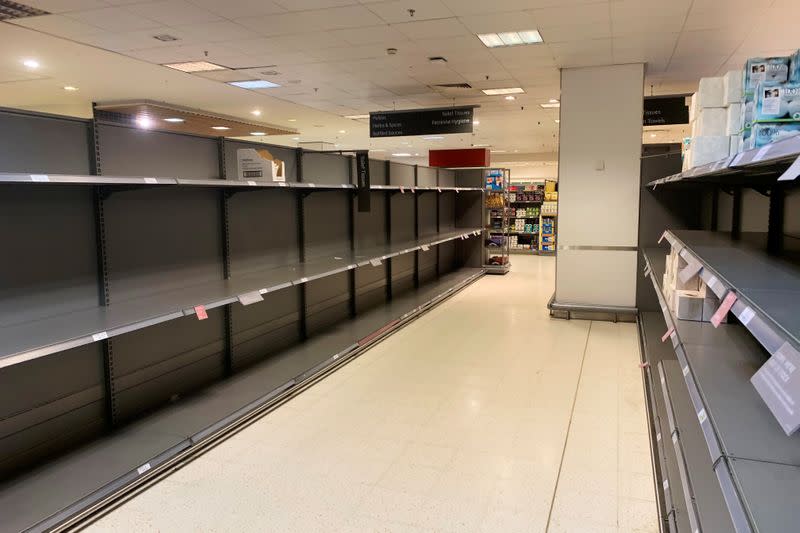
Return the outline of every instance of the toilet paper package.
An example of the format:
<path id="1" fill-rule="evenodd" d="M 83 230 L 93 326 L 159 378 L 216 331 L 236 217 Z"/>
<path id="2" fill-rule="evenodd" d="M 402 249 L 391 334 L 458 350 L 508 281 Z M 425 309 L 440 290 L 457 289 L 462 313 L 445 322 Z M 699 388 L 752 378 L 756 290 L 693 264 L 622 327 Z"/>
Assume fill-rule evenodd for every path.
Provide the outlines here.
<path id="1" fill-rule="evenodd" d="M 743 107 L 741 103 L 731 103 L 727 109 L 726 118 L 726 132 L 725 134 L 730 136 L 738 134 L 741 130 L 742 113 Z"/>
<path id="2" fill-rule="evenodd" d="M 785 119 L 796 121 L 800 120 L 800 84 L 785 83 L 776 86 L 760 85 L 756 88 L 754 119 L 756 121 L 771 121 Z"/>
<path id="3" fill-rule="evenodd" d="M 697 104 L 698 102 L 698 98 L 697 93 L 695 93 L 688 97 L 688 101 L 687 105 L 689 109 L 689 120 L 690 124 L 695 122 L 697 118 L 698 112 L 698 108 Z"/>
<path id="4" fill-rule="evenodd" d="M 744 71 L 738 70 L 736 71 L 728 71 L 723 77 L 723 101 L 724 105 L 729 105 L 743 102 Z"/>
<path id="5" fill-rule="evenodd" d="M 733 156 L 741 151 L 742 143 L 742 135 L 736 134 L 729 137 L 730 141 L 729 156 Z"/>
<path id="6" fill-rule="evenodd" d="M 744 101 L 742 105 L 741 119 L 740 126 L 740 130 L 751 129 L 754 118 L 755 106 L 754 91 L 744 93 Z"/>
<path id="7" fill-rule="evenodd" d="M 768 58 L 749 58 L 745 67 L 745 80 L 744 89 L 745 93 L 749 91 L 754 91 L 759 84 L 766 84 L 764 85 L 783 83 L 788 80 L 790 59 L 789 57 L 772 57 Z"/>
<path id="8" fill-rule="evenodd" d="M 724 89 L 723 78 L 719 77 L 711 77 L 709 78 L 701 78 L 696 96 L 697 102 L 696 104 L 698 108 L 713 108 L 724 107 Z"/>
<path id="9" fill-rule="evenodd" d="M 724 108 L 705 108 L 700 109 L 693 129 L 693 136 L 717 136 L 728 135 L 727 131 L 727 110 Z"/>
<path id="10" fill-rule="evenodd" d="M 703 165 L 725 159 L 729 156 L 730 144 L 728 136 L 700 136 L 692 138 L 691 153 L 691 168 Z"/>
<path id="11" fill-rule="evenodd" d="M 750 149 L 759 148 L 786 138 L 800 134 L 800 122 L 757 123 L 753 125 L 750 136 L 744 142 L 744 149 Z"/>
<path id="12" fill-rule="evenodd" d="M 800 83 L 800 50 L 798 50 L 791 56 L 790 65 L 790 71 L 789 82 L 794 83 Z"/>

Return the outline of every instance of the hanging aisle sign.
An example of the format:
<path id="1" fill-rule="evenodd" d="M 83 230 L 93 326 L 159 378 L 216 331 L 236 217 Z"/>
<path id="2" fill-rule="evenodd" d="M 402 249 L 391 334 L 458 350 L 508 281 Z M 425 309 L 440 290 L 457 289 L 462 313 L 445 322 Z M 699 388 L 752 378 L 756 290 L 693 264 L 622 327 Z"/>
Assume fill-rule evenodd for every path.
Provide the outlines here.
<path id="1" fill-rule="evenodd" d="M 654 126 L 680 124 L 689 124 L 689 112 L 685 95 L 680 96 L 673 96 L 645 97 L 644 102 L 643 126 Z"/>
<path id="2" fill-rule="evenodd" d="M 369 212 L 371 209 L 370 201 L 371 201 L 369 162 L 368 151 L 358 151 L 356 154 L 356 168 L 358 203 L 358 212 Z"/>
<path id="3" fill-rule="evenodd" d="M 410 136 L 432 134 L 470 133 L 473 129 L 474 106 L 469 106 L 443 108 L 377 112 L 370 113 L 370 137 L 379 137 Z"/>

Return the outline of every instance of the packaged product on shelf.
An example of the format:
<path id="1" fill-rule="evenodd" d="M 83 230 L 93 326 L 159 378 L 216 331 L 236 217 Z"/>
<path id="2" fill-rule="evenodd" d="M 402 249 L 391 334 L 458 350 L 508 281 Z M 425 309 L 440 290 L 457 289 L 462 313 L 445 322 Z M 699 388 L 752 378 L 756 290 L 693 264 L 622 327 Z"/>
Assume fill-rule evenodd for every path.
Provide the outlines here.
<path id="1" fill-rule="evenodd" d="M 771 123 L 756 123 L 754 124 L 748 137 L 744 140 L 743 145 L 744 150 L 759 148 L 786 138 L 800 134 L 800 122 L 781 122 Z"/>
<path id="2" fill-rule="evenodd" d="M 800 48 L 791 56 L 790 63 L 790 69 L 789 82 L 794 83 L 800 83 Z"/>
<path id="3" fill-rule="evenodd" d="M 698 107 L 698 103 L 699 99 L 697 96 L 697 92 L 688 97 L 688 102 L 687 104 L 689 108 L 689 120 L 690 124 L 694 123 L 697 117 L 699 108 Z"/>
<path id="4" fill-rule="evenodd" d="M 743 99 L 744 71 L 740 70 L 727 72 L 723 77 L 723 97 L 724 105 L 729 105 L 737 103 L 741 103 Z"/>
<path id="5" fill-rule="evenodd" d="M 706 108 L 700 109 L 694 125 L 692 134 L 696 137 L 711 136 L 718 136 L 727 135 L 726 131 L 727 127 L 727 118 L 728 114 L 725 108 L 720 107 L 718 108 Z"/>
<path id="6" fill-rule="evenodd" d="M 673 295 L 673 310 L 677 318 L 683 320 L 702 321 L 703 317 L 704 296 L 700 291 L 676 290 Z"/>
<path id="7" fill-rule="evenodd" d="M 285 182 L 284 161 L 275 158 L 267 149 L 247 149 L 237 149 L 238 177 L 241 180 L 268 179 L 275 182 Z"/>
<path id="8" fill-rule="evenodd" d="M 693 137 L 691 145 L 690 168 L 703 165 L 721 160 L 727 158 L 729 154 L 730 142 L 727 136 L 723 135 L 721 136 L 705 136 Z"/>
<path id="9" fill-rule="evenodd" d="M 715 314 L 721 303 L 712 290 L 706 290 L 703 301 L 702 320 L 704 322 L 710 322 L 713 315 Z M 722 323 L 727 323 L 727 314 L 722 320 Z"/>
<path id="10" fill-rule="evenodd" d="M 757 57 L 748 59 L 745 67 L 744 90 L 745 93 L 755 91 L 756 87 L 761 84 L 772 84 L 783 83 L 788 80 L 790 59 L 789 57 L 779 57 L 761 58 Z"/>
<path id="11" fill-rule="evenodd" d="M 730 143 L 729 156 L 733 156 L 742 151 L 742 134 L 730 135 Z"/>
<path id="12" fill-rule="evenodd" d="M 759 85 L 756 90 L 755 99 L 756 103 L 755 108 L 754 121 L 775 120 L 785 119 L 794 120 L 800 120 L 800 84 L 795 84 L 787 83 L 776 86 Z"/>
<path id="13" fill-rule="evenodd" d="M 741 130 L 741 125 L 742 103 L 731 103 L 727 109 L 726 118 L 726 128 L 725 135 L 731 136 L 732 135 L 737 135 Z"/>
<path id="14" fill-rule="evenodd" d="M 698 110 L 708 108 L 718 108 L 724 106 L 724 95 L 723 78 L 719 77 L 700 78 L 698 91 L 696 92 Z"/>
<path id="15" fill-rule="evenodd" d="M 749 91 L 744 96 L 744 101 L 742 107 L 740 125 L 741 123 L 740 131 L 752 127 L 755 111 L 755 95 L 754 91 Z"/>

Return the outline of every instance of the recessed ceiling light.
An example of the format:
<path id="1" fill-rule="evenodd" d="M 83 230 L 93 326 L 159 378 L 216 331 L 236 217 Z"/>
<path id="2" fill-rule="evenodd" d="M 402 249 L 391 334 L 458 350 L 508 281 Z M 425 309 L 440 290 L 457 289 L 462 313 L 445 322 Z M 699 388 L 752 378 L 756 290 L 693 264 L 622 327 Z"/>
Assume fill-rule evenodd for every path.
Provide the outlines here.
<path id="1" fill-rule="evenodd" d="M 515 94 L 519 94 L 524 93 L 524 89 L 517 87 L 513 87 L 509 88 L 485 89 L 481 91 L 487 95 L 500 95 Z"/>
<path id="2" fill-rule="evenodd" d="M 230 127 L 224 126 L 212 126 L 212 129 L 220 131 L 223 131 L 230 130 Z"/>
<path id="3" fill-rule="evenodd" d="M 292 140 L 297 141 L 301 140 L 300 139 L 299 137 L 293 137 Z"/>
<path id="4" fill-rule="evenodd" d="M 547 109 L 556 108 L 560 108 L 560 103 L 546 103 L 544 104 L 540 104 L 540 107 Z"/>
<path id="5" fill-rule="evenodd" d="M 297 120 L 298 119 L 291 118 L 287 120 L 289 121 L 287 122 L 296 122 Z"/>
<path id="6" fill-rule="evenodd" d="M 78 91 L 78 88 L 74 86 L 68 86 L 70 85 L 62 87 L 64 88 L 62 89 L 69 92 L 73 92 Z"/>
<path id="7" fill-rule="evenodd" d="M 559 103 L 559 100 L 557 99 L 552 99 L 552 97 L 549 101 L 549 103 Z"/>
<path id="8" fill-rule="evenodd" d="M 148 129 L 153 126 L 153 122 L 151 118 L 147 116 L 140 116 L 135 119 L 137 126 L 143 129 Z"/>
<path id="9" fill-rule="evenodd" d="M 350 115 L 343 117 L 345 118 L 354 120 L 369 119 L 371 115 L 367 114 L 364 114 L 360 115 Z"/>
<path id="10" fill-rule="evenodd" d="M 280 87 L 280 85 L 264 80 L 243 80 L 239 81 L 227 82 L 230 85 L 245 89 L 260 89 Z"/>
<path id="11" fill-rule="evenodd" d="M 529 44 L 535 44 L 544 42 L 538 30 L 525 30 L 523 31 L 518 31 L 482 34 L 478 34 L 479 39 L 483 42 L 484 45 L 490 48 L 498 47 L 524 45 Z"/>
<path id="12" fill-rule="evenodd" d="M 650 136 L 652 138 L 654 138 L 658 135 L 655 133 L 651 133 Z"/>
<path id="13" fill-rule="evenodd" d="M 188 73 L 199 72 L 226 70 L 226 67 L 205 61 L 197 61 L 195 62 L 184 62 L 163 64 L 162 66 Z"/>
<path id="14" fill-rule="evenodd" d="M 384 152 L 387 150 L 381 149 L 369 149 L 370 152 Z"/>
<path id="15" fill-rule="evenodd" d="M 267 134 L 264 132 L 256 131 L 258 132 L 251 132 L 250 135 L 255 136 L 264 136 Z"/>
<path id="16" fill-rule="evenodd" d="M 556 123 L 560 123 L 560 119 L 555 119 L 554 122 Z"/>
<path id="17" fill-rule="evenodd" d="M 181 118 L 175 117 L 171 118 L 165 118 L 164 121 L 171 123 L 183 123 L 185 120 Z"/>
<path id="18" fill-rule="evenodd" d="M 425 137 L 421 137 L 425 140 L 441 140 L 445 138 L 442 136 L 423 136 Z"/>
<path id="19" fill-rule="evenodd" d="M 506 97 L 505 95 L 505 100 L 509 101 L 513 101 L 516 100 L 516 97 L 512 95 L 507 95 Z"/>
<path id="20" fill-rule="evenodd" d="M 345 134 L 346 132 L 346 130 L 339 130 L 340 135 L 341 134 Z"/>
<path id="21" fill-rule="evenodd" d="M 508 151 L 504 150 L 490 150 L 491 153 L 505 153 Z"/>
<path id="22" fill-rule="evenodd" d="M 36 69 L 40 67 L 40 63 L 36 60 L 32 59 L 26 59 L 22 62 L 25 67 L 32 69 Z"/>
<path id="23" fill-rule="evenodd" d="M 262 111 L 257 109 L 252 111 L 251 110 L 251 114 L 255 116 L 261 116 Z"/>
<path id="24" fill-rule="evenodd" d="M 392 156 L 395 157 L 411 157 L 411 154 L 409 153 L 402 152 L 400 153 L 393 153 Z"/>
<path id="25" fill-rule="evenodd" d="M 473 147 L 487 147 L 490 145 L 488 144 L 473 144 Z"/>
<path id="26" fill-rule="evenodd" d="M 480 121 L 478 120 L 473 120 L 473 125 L 479 125 L 480 123 Z"/>

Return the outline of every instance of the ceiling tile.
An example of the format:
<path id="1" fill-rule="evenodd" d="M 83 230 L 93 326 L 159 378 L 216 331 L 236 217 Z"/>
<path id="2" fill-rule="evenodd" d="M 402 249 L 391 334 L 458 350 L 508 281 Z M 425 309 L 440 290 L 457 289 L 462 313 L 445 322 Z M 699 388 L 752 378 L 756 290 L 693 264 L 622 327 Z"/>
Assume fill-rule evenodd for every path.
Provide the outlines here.
<path id="1" fill-rule="evenodd" d="M 644 62 L 648 64 L 648 70 L 652 72 L 662 72 L 666 67 L 672 55 L 678 39 L 679 33 L 650 33 L 622 36 L 613 38 L 612 43 L 613 58 L 615 63 L 621 63 Z"/>
<path id="2" fill-rule="evenodd" d="M 334 30 L 339 29 L 378 25 L 382 23 L 381 19 L 362 6 L 348 6 L 336 8 L 287 13 L 268 16 L 237 19 L 238 23 L 263 35 L 273 36 L 294 34 L 315 31 Z"/>
<path id="3" fill-rule="evenodd" d="M 286 12 L 286 9 L 269 0 L 225 0 L 223 3 L 218 0 L 188 0 L 193 4 L 201 8 L 231 20 L 239 18 L 276 14 Z"/>
<path id="4" fill-rule="evenodd" d="M 100 28 L 72 19 L 62 15 L 45 15 L 43 16 L 29 17 L 17 19 L 9 22 L 21 26 L 22 26 L 53 35 L 79 41 L 83 36 L 104 32 Z"/>
<path id="5" fill-rule="evenodd" d="M 325 9 L 330 8 L 354 5 L 360 4 L 357 0 L 273 0 L 273 2 L 287 10 L 292 11 L 301 11 Z"/>
<path id="6" fill-rule="evenodd" d="M 536 7 L 543 7 L 540 0 L 496 0 L 489 2 L 482 0 L 443 0 L 443 3 L 456 15 L 461 16 L 487 14 L 496 13 L 506 11 L 519 11 Z M 557 4 L 557 0 L 551 0 Z"/>
<path id="7" fill-rule="evenodd" d="M 426 0 L 423 2 L 415 2 L 407 0 L 396 0 L 369 4 L 368 8 L 387 23 L 399 23 L 452 17 L 453 13 L 443 4 L 441 0 Z M 414 11 L 413 17 L 409 12 L 412 8 Z"/>
<path id="8" fill-rule="evenodd" d="M 680 34 L 674 54 L 674 58 L 682 58 L 697 55 L 731 55 L 737 50 L 744 40 L 744 36 L 739 31 L 723 29 L 719 30 L 686 31 Z"/>
<path id="9" fill-rule="evenodd" d="M 617 0 L 610 3 L 612 29 L 613 35 L 638 34 L 652 31 L 659 32 L 681 32 L 687 16 L 691 0 L 677 0 L 665 2 L 658 0 Z"/>
<path id="10" fill-rule="evenodd" d="M 74 12 L 67 14 L 69 18 L 106 30 L 122 32 L 156 28 L 162 25 L 155 21 L 128 11 L 121 7 L 114 7 L 112 8 L 107 8 Z"/>
<path id="11" fill-rule="evenodd" d="M 217 22 L 199 23 L 194 24 L 174 26 L 174 31 L 168 31 L 162 32 L 188 40 L 204 40 L 208 42 L 221 42 L 225 41 L 258 38 L 257 34 L 231 21 L 221 21 Z"/>
<path id="12" fill-rule="evenodd" d="M 554 26 L 540 30 L 542 36 L 545 43 L 561 43 L 571 41 L 575 41 L 607 38 L 611 38 L 611 26 L 609 22 L 601 23 L 594 24 L 582 24 L 576 25 Z"/>
<path id="13" fill-rule="evenodd" d="M 454 18 L 441 19 L 397 24 L 393 27 L 411 39 L 438 39 L 448 37 L 463 36 L 471 34 L 466 27 L 460 23 L 458 19 Z"/>
<path id="14" fill-rule="evenodd" d="M 151 20 L 154 20 L 164 25 L 179 25 L 210 22 L 221 21 L 221 17 L 209 11 L 202 9 L 183 0 L 163 0 L 161 1 L 137 4 L 126 6 L 126 10 Z"/>
<path id="15" fill-rule="evenodd" d="M 334 47 L 343 47 L 349 44 L 333 32 L 317 31 L 318 32 L 301 33 L 290 35 L 286 35 L 270 38 L 269 42 L 279 48 L 287 50 L 296 50 L 305 51 L 316 50 Z"/>
<path id="16" fill-rule="evenodd" d="M 570 5 L 528 10 L 536 22 L 539 28 L 547 28 L 571 25 L 602 24 L 610 24 L 610 15 L 609 4 L 606 0 L 599 3 L 594 3 L 578 6 Z"/>
<path id="17" fill-rule="evenodd" d="M 353 28 L 342 30 L 338 30 L 331 32 L 336 38 L 346 42 L 348 44 L 355 45 L 380 44 L 388 47 L 395 46 L 408 40 L 404 35 L 391 26 L 386 24 L 382 24 L 377 26 L 371 26 L 359 28 Z"/>
<path id="18" fill-rule="evenodd" d="M 160 48 L 171 48 L 195 43 L 198 41 L 189 39 L 172 29 L 167 27 L 163 27 L 150 30 L 142 30 L 131 32 L 116 32 L 106 31 L 86 35 L 81 38 L 81 42 L 100 48 L 107 50 L 119 52 L 124 52 L 141 49 Z M 152 36 L 168 33 L 182 39 L 178 41 L 162 42 Z"/>
<path id="19" fill-rule="evenodd" d="M 380 45 L 363 45 L 361 46 L 352 46 L 328 48 L 323 48 L 309 52 L 314 57 L 323 61 L 336 61 L 358 59 L 381 58 L 386 57 L 386 50 Z"/>
<path id="20" fill-rule="evenodd" d="M 25 0 L 19 3 L 53 13 L 62 13 L 81 10 L 94 9 L 109 7 L 109 3 L 103 0 Z"/>
<path id="21" fill-rule="evenodd" d="M 557 65 L 563 68 L 604 65 L 609 65 L 613 63 L 611 39 L 596 39 L 598 40 L 577 41 L 561 43 L 553 43 L 549 45 L 553 53 Z"/>
<path id="22" fill-rule="evenodd" d="M 530 12 L 520 11 L 510 11 L 466 16 L 459 18 L 467 29 L 476 34 L 510 31 L 515 31 L 537 29 L 538 27 L 535 19 Z"/>

